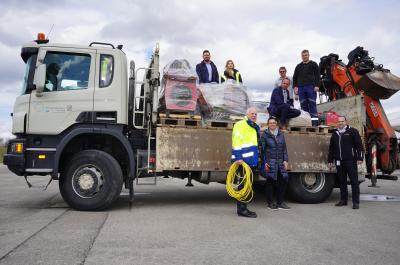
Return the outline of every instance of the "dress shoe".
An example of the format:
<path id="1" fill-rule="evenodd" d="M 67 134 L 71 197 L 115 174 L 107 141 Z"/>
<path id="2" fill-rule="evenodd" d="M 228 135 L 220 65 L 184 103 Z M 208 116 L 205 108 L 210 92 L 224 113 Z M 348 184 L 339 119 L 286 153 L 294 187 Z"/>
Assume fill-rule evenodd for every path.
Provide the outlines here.
<path id="1" fill-rule="evenodd" d="M 355 203 L 354 205 L 353 203 L 352 209 L 359 209 L 359 204 Z"/>
<path id="2" fill-rule="evenodd" d="M 337 206 L 346 206 L 347 204 L 347 202 L 341 201 L 339 201 L 339 202 L 334 205 Z"/>
<path id="3" fill-rule="evenodd" d="M 275 203 L 269 203 L 267 206 L 268 209 L 273 210 L 278 210 L 278 208 Z"/>
<path id="4" fill-rule="evenodd" d="M 282 202 L 282 203 L 277 205 L 277 208 L 280 209 L 287 210 L 292 209 L 290 207 L 285 204 L 287 203 Z"/>
<path id="5" fill-rule="evenodd" d="M 246 209 L 246 210 L 239 212 L 238 211 L 238 216 L 240 216 L 252 218 L 256 218 L 257 216 L 257 214 L 256 213 Z"/>

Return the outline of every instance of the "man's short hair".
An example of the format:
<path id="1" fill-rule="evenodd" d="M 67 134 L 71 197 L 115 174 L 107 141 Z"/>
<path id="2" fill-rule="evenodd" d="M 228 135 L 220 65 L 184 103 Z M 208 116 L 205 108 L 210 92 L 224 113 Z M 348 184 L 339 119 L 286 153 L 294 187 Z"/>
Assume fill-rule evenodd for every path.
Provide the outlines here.
<path id="1" fill-rule="evenodd" d="M 284 77 L 283 79 L 282 77 L 282 81 L 281 84 L 284 80 L 288 80 L 290 85 L 291 81 L 288 77 Z"/>
<path id="2" fill-rule="evenodd" d="M 203 56 L 205 53 L 209 53 L 210 55 L 209 49 L 208 51 L 207 49 L 203 51 Z"/>
<path id="3" fill-rule="evenodd" d="M 300 53 L 304 54 L 302 53 L 309 53 L 309 50 L 305 49 Z"/>
<path id="4" fill-rule="evenodd" d="M 281 70 L 285 70 L 286 71 L 287 70 L 285 66 L 282 66 L 278 69 Z"/>
<path id="5" fill-rule="evenodd" d="M 347 121 L 347 120 L 346 116 L 342 115 L 340 115 L 339 114 L 338 119 L 340 118 L 344 118 L 345 121 Z"/>
<path id="6" fill-rule="evenodd" d="M 254 107 L 250 107 L 246 110 L 246 114 L 248 114 L 252 111 L 255 111 L 257 114 L 257 109 Z"/>

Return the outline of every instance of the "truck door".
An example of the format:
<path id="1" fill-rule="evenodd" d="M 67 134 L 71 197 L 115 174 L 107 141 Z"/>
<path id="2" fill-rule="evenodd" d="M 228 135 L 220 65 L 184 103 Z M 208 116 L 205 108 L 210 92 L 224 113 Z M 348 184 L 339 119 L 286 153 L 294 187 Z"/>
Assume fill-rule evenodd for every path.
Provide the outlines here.
<path id="1" fill-rule="evenodd" d="M 74 124 L 80 113 L 84 112 L 93 111 L 94 82 L 96 54 L 95 50 L 86 49 L 58 48 L 42 47 L 40 53 L 45 54 L 43 59 L 38 57 L 37 66 L 42 63 L 46 65 L 46 79 L 44 92 L 39 96 L 33 91 L 29 110 L 27 132 L 31 134 L 58 135 L 70 126 Z"/>
<path id="2" fill-rule="evenodd" d="M 123 73 L 126 72 L 126 63 L 120 61 L 125 58 L 119 55 L 122 53 L 120 50 L 114 49 L 103 50 L 99 49 L 97 55 L 97 66 L 99 70 L 96 77 L 96 83 L 94 97 L 94 121 L 102 123 L 127 123 L 127 83 L 126 85 L 127 76 L 123 77 Z"/>

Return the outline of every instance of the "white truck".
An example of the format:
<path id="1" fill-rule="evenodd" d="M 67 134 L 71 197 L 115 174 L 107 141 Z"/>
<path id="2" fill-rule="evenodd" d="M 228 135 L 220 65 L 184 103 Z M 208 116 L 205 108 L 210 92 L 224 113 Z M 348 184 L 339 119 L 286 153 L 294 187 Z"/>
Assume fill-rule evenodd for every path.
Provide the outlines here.
<path id="1" fill-rule="evenodd" d="M 123 184 L 130 192 L 130 198 L 134 195 L 134 180 L 146 177 L 155 179 L 163 175 L 193 179 L 203 183 L 216 182 L 224 183 L 230 163 L 231 143 L 231 128 L 204 127 L 185 123 L 160 124 L 158 109 L 158 89 L 160 84 L 159 61 L 159 48 L 155 48 L 149 68 L 136 68 L 132 60 L 129 65 L 121 44 L 116 47 L 111 44 L 94 42 L 87 46 L 49 43 L 43 36 L 35 41 L 25 44 L 20 51 L 26 66 L 22 92 L 16 99 L 12 115 L 13 121 L 12 133 L 17 137 L 9 142 L 4 162 L 12 172 L 20 176 L 49 175 L 59 182 L 60 194 L 71 207 L 81 210 L 100 210 L 109 207 L 120 194 Z M 327 153 L 331 130 L 324 128 L 299 128 L 286 133 L 290 164 L 290 181 L 288 191 L 293 198 L 304 203 L 316 203 L 324 201 L 331 193 L 335 185 L 335 174 L 327 167 Z M 320 109 L 331 109 L 333 104 L 338 112 L 344 110 L 353 125 L 361 129 L 365 121 L 365 112 L 361 97 L 352 97 L 319 106 Z M 143 81 L 135 80 L 139 70 L 145 71 Z M 366 168 L 364 164 L 360 169 L 361 181 L 366 173 Z"/>

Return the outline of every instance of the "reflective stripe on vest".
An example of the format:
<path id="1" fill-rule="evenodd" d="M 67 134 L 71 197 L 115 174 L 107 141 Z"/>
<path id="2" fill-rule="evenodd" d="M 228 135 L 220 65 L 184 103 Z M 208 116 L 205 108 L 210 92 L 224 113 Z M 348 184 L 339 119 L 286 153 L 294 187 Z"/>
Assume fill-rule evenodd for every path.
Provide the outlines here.
<path id="1" fill-rule="evenodd" d="M 240 83 L 239 80 L 240 73 L 237 71 L 235 77 L 238 84 Z"/>
<path id="2" fill-rule="evenodd" d="M 222 80 L 226 81 L 228 79 L 224 76 L 226 75 L 220 75 L 220 82 L 218 83 L 222 83 Z"/>

